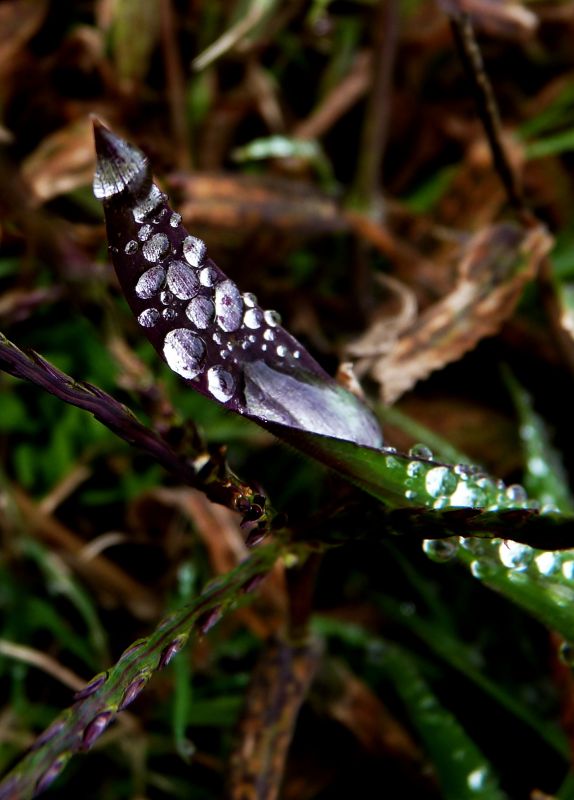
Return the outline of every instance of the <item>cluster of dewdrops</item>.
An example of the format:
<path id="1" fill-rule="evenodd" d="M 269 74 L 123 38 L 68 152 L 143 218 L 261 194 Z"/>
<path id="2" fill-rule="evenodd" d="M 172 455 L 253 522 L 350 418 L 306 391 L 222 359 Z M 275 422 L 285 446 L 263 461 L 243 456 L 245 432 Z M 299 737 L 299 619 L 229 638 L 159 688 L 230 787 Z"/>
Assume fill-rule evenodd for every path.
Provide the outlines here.
<path id="1" fill-rule="evenodd" d="M 393 448 L 387 448 L 386 466 L 400 480 L 406 501 L 437 509 L 454 508 L 479 508 L 489 511 L 512 509 L 532 509 L 544 514 L 559 512 L 555 506 L 528 499 L 525 488 L 518 484 L 508 485 L 487 475 L 478 467 L 465 464 L 450 466 L 437 464 L 433 459 L 433 452 L 425 445 L 417 444 L 408 453 L 413 460 L 406 463 L 394 453 Z M 466 550 L 473 558 L 469 567 L 476 578 L 485 578 L 496 568 L 504 568 L 516 575 L 534 570 L 541 577 L 558 576 L 569 580 L 574 578 L 574 551 L 552 552 L 541 551 L 520 543 L 499 539 L 467 538 L 455 536 L 444 539 L 428 539 L 423 541 L 423 550 L 433 561 L 444 562 L 452 560 Z"/>
<path id="2" fill-rule="evenodd" d="M 160 223 L 168 213 L 170 227 L 177 228 L 181 223 L 181 216 L 170 211 L 164 203 L 165 196 L 154 183 L 147 197 L 133 209 L 134 221 L 140 225 L 136 239 L 128 240 L 124 248 L 126 255 L 133 255 L 139 251 L 151 266 L 140 275 L 133 290 L 140 300 L 158 301 L 163 310 L 151 304 L 138 315 L 138 322 L 142 327 L 153 328 L 161 319 L 176 324 L 183 310 L 185 327 L 175 327 L 165 335 L 163 352 L 169 367 L 185 378 L 192 381 L 203 373 L 206 356 L 205 337 L 209 335 L 220 349 L 221 364 L 211 365 L 206 374 L 208 390 L 217 401 L 227 402 L 234 396 L 237 386 L 233 371 L 223 364 L 240 364 L 240 352 L 255 348 L 280 360 L 300 359 L 300 351 L 296 349 L 291 352 L 283 343 L 276 344 L 277 328 L 281 321 L 275 310 L 263 310 L 258 306 L 256 297 L 250 293 L 241 294 L 235 283 L 226 277 L 207 262 L 207 248 L 202 240 L 190 235 L 184 238 L 181 255 L 172 249 L 168 236 L 163 233 L 154 233 L 153 225 Z"/>

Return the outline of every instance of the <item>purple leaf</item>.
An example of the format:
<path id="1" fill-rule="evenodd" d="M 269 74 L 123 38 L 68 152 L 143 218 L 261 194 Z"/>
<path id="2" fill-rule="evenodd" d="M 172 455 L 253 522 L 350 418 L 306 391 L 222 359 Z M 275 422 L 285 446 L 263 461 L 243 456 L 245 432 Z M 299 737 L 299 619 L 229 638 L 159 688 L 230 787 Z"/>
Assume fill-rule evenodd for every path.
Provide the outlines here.
<path id="1" fill-rule="evenodd" d="M 187 232 L 181 224 L 181 217 L 169 208 L 166 197 L 152 181 L 148 160 L 142 152 L 95 122 L 97 161 L 93 192 L 103 200 L 111 258 L 127 301 L 145 334 L 170 367 L 199 392 L 230 409 L 270 428 L 275 424 L 375 447 L 382 446 L 381 430 L 368 408 L 329 376 L 294 337 L 281 327 L 278 312 L 262 309 L 253 294 L 242 293 L 209 257 L 205 243 Z"/>

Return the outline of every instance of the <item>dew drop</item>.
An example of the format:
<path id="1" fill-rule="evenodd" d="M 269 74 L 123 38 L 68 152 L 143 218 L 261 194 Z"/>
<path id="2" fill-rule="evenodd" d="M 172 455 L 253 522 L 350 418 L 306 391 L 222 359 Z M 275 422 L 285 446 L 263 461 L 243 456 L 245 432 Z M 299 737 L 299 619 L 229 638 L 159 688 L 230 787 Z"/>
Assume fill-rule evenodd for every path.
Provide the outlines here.
<path id="1" fill-rule="evenodd" d="M 165 234 L 155 234 L 152 238 L 145 242 L 142 248 L 142 253 L 147 260 L 151 262 L 157 262 L 166 255 L 169 249 L 169 240 Z"/>
<path id="2" fill-rule="evenodd" d="M 124 249 L 124 252 L 129 255 L 131 255 L 137 252 L 139 246 L 136 240 L 130 240 L 126 245 Z"/>
<path id="3" fill-rule="evenodd" d="M 287 356 L 288 352 L 287 347 L 283 345 L 278 345 L 276 348 L 276 352 L 278 356 L 283 358 L 283 357 Z"/>
<path id="4" fill-rule="evenodd" d="M 264 332 L 263 334 L 263 338 L 267 341 L 271 342 L 275 340 L 275 332 L 271 329 L 267 328 Z"/>
<path id="5" fill-rule="evenodd" d="M 233 395 L 235 388 L 235 380 L 231 374 L 221 366 L 217 365 L 210 368 L 207 373 L 207 381 L 208 389 L 215 399 L 221 402 L 227 402 Z"/>
<path id="6" fill-rule="evenodd" d="M 163 351 L 165 359 L 172 370 L 186 379 L 193 379 L 203 371 L 206 349 L 202 339 L 187 329 L 178 328 L 168 332 L 165 338 Z"/>
<path id="7" fill-rule="evenodd" d="M 242 296 L 245 306 L 249 308 L 252 308 L 257 305 L 257 298 L 255 294 L 248 292 L 242 294 Z"/>
<path id="8" fill-rule="evenodd" d="M 421 475 L 425 470 L 425 466 L 419 461 L 412 461 L 407 465 L 406 470 L 408 477 L 414 478 Z"/>
<path id="9" fill-rule="evenodd" d="M 172 228 L 176 228 L 180 225 L 182 218 L 180 214 L 175 212 L 171 215 L 169 222 L 169 223 Z"/>
<path id="10" fill-rule="evenodd" d="M 274 310 L 268 310 L 264 312 L 264 318 L 266 323 L 271 327 L 275 327 L 281 323 L 281 318 L 278 312 Z"/>
<path id="11" fill-rule="evenodd" d="M 241 326 L 243 307 L 243 302 L 241 296 L 237 287 L 233 281 L 227 279 L 218 284 L 215 289 L 215 311 L 218 324 L 224 331 L 229 332 L 237 330 Z"/>
<path id="12" fill-rule="evenodd" d="M 488 777 L 488 769 L 485 767 L 479 767 L 468 774 L 467 781 L 469 788 L 473 791 L 481 791 L 485 788 Z"/>
<path id="13" fill-rule="evenodd" d="M 263 321 L 263 314 L 261 310 L 257 308 L 248 308 L 244 315 L 243 321 L 246 327 L 253 330 L 260 328 Z M 244 293 L 243 297 L 244 303 L 246 295 Z"/>
<path id="14" fill-rule="evenodd" d="M 212 287 L 216 283 L 218 275 L 217 271 L 211 267 L 205 267 L 200 270 L 199 277 L 200 282 L 202 286 L 208 287 Z"/>
<path id="15" fill-rule="evenodd" d="M 535 557 L 534 561 L 539 572 L 544 576 L 549 576 L 556 572 L 560 565 L 560 561 L 554 552 L 546 551 Z"/>
<path id="16" fill-rule="evenodd" d="M 142 299 L 148 299 L 157 294 L 165 280 L 165 272 L 162 267 L 157 266 L 149 269 L 141 275 L 135 287 L 135 292 L 138 297 Z"/>
<path id="17" fill-rule="evenodd" d="M 495 565 L 486 560 L 476 560 L 471 563 L 470 568 L 472 574 L 476 579 L 484 580 L 493 576 L 496 571 Z"/>
<path id="18" fill-rule="evenodd" d="M 261 349 L 262 351 L 266 351 L 268 349 L 268 345 L 265 343 L 261 345 Z"/>
<path id="19" fill-rule="evenodd" d="M 176 297 L 183 300 L 190 299 L 196 295 L 199 290 L 199 280 L 197 274 L 186 264 L 182 261 L 176 260 L 170 263 L 167 272 L 167 285 Z"/>
<path id="20" fill-rule="evenodd" d="M 163 202 L 164 196 L 158 187 L 153 183 L 147 197 L 136 206 L 133 210 L 133 215 L 136 222 L 141 223 L 147 220 L 147 219 L 155 210 L 159 204 Z"/>
<path id="21" fill-rule="evenodd" d="M 139 229 L 138 234 L 138 239 L 143 242 L 147 241 L 151 235 L 152 231 L 152 225 L 146 224 Z"/>
<path id="22" fill-rule="evenodd" d="M 525 571 L 530 565 L 534 556 L 534 552 L 532 548 L 527 545 L 511 541 L 504 541 L 499 545 L 498 552 L 499 557 L 502 564 L 509 569 L 517 571 Z"/>
<path id="23" fill-rule="evenodd" d="M 162 317 L 167 321 L 171 321 L 175 320 L 177 316 L 177 311 L 174 309 L 169 307 L 162 310 Z"/>
<path id="24" fill-rule="evenodd" d="M 220 346 L 223 342 L 223 338 L 222 334 L 216 331 L 212 336 L 213 341 Z"/>
<path id="25" fill-rule="evenodd" d="M 429 447 L 421 443 L 417 443 L 410 448 L 407 454 L 412 458 L 431 460 L 433 457 L 433 453 Z"/>
<path id="26" fill-rule="evenodd" d="M 174 296 L 172 292 L 168 290 L 165 290 L 160 293 L 160 301 L 165 305 L 171 305 L 174 301 Z"/>
<path id="27" fill-rule="evenodd" d="M 572 580 L 574 577 L 574 560 L 567 560 L 562 563 L 561 570 L 564 577 L 568 580 Z"/>
<path id="28" fill-rule="evenodd" d="M 188 318 L 196 328 L 203 330 L 208 328 L 213 319 L 215 311 L 214 306 L 211 300 L 203 296 L 197 296 L 191 300 L 186 309 L 186 314 Z M 219 334 L 214 334 L 213 339 L 217 344 L 221 344 L 221 338 Z M 220 341 L 215 340 L 215 336 L 219 337 Z"/>
<path id="29" fill-rule="evenodd" d="M 148 308 L 143 311 L 138 317 L 138 322 L 142 327 L 151 328 L 155 326 L 160 318 L 160 314 L 158 310 L 154 308 Z"/>
<path id="30" fill-rule="evenodd" d="M 451 494 L 457 488 L 457 480 L 453 473 L 446 467 L 436 467 L 431 469 L 426 473 L 425 480 L 425 489 L 431 497 L 437 497 Z"/>
<path id="31" fill-rule="evenodd" d="M 295 359 L 299 359 L 301 355 L 300 351 L 299 350 L 295 350 L 293 354 L 293 356 Z"/>
<path id="32" fill-rule="evenodd" d="M 183 243 L 183 254 L 187 262 L 193 267 L 199 267 L 205 259 L 207 251 L 207 247 L 203 241 L 196 237 L 191 236 L 187 236 Z"/>
<path id="33" fill-rule="evenodd" d="M 446 562 L 454 558 L 459 548 L 459 540 L 457 536 L 445 539 L 428 539 L 423 541 L 422 548 L 426 555 L 432 560 L 436 562 Z"/>

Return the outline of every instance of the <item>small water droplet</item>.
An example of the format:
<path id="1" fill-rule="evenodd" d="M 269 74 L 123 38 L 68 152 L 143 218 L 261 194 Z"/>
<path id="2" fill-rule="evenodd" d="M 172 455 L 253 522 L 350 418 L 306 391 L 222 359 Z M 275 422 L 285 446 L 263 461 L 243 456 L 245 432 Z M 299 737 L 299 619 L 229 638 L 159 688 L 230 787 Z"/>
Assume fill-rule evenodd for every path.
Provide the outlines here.
<path id="1" fill-rule="evenodd" d="M 147 241 L 151 235 L 152 231 L 152 225 L 146 224 L 139 229 L 138 234 L 138 239 L 142 242 Z"/>
<path id="2" fill-rule="evenodd" d="M 169 307 L 162 310 L 162 317 L 167 321 L 171 321 L 175 320 L 177 316 L 177 311 L 174 309 Z"/>
<path id="3" fill-rule="evenodd" d="M 218 275 L 217 271 L 213 268 L 208 266 L 200 270 L 199 277 L 201 285 L 207 287 L 212 287 L 216 283 Z"/>
<path id="4" fill-rule="evenodd" d="M 185 378 L 189 380 L 194 378 L 201 373 L 203 369 L 206 351 L 205 345 L 202 339 L 187 329 L 177 328 L 167 333 L 165 338 L 163 351 L 165 359 L 172 370 Z"/>
<path id="5" fill-rule="evenodd" d="M 299 350 L 295 350 L 293 354 L 293 356 L 295 359 L 299 359 L 301 355 L 300 351 Z"/>
<path id="6" fill-rule="evenodd" d="M 155 210 L 165 199 L 163 194 L 155 184 L 152 184 L 148 196 L 137 205 L 133 210 L 133 215 L 136 222 L 140 223 L 144 222 L 153 214 Z"/>
<path id="7" fill-rule="evenodd" d="M 488 769 L 485 767 L 479 767 L 468 774 L 467 781 L 470 790 L 478 792 L 485 788 L 488 777 Z"/>
<path id="8" fill-rule="evenodd" d="M 574 647 L 571 642 L 563 641 L 559 648 L 559 657 L 562 662 L 568 666 L 573 667 L 574 665 Z"/>
<path id="9" fill-rule="evenodd" d="M 425 471 L 426 467 L 419 461 L 412 461 L 407 465 L 406 470 L 408 477 L 414 478 L 421 475 Z"/>
<path id="10" fill-rule="evenodd" d="M 271 329 L 268 328 L 264 331 L 263 336 L 264 340 L 271 342 L 275 340 L 275 332 Z"/>
<path id="11" fill-rule="evenodd" d="M 259 329 L 263 321 L 263 314 L 261 310 L 257 308 L 248 308 L 244 315 L 243 321 L 246 327 L 252 329 Z M 245 302 L 245 295 L 242 296 Z"/>
<path id="12" fill-rule="evenodd" d="M 213 319 L 215 311 L 213 303 L 209 298 L 203 296 L 199 296 L 192 299 L 186 309 L 186 315 L 196 328 L 203 330 L 208 328 Z M 221 344 L 222 340 L 220 334 L 214 334 L 213 339 L 217 344 Z M 218 335 L 219 342 L 214 338 Z"/>
<path id="13" fill-rule="evenodd" d="M 264 319 L 267 324 L 271 327 L 275 327 L 281 323 L 281 318 L 278 312 L 274 310 L 268 310 L 264 312 Z"/>
<path id="14" fill-rule="evenodd" d="M 138 297 L 142 299 L 150 299 L 159 291 L 165 280 L 166 275 L 164 269 L 160 265 L 149 269 L 141 275 L 135 287 L 135 292 Z"/>
<path id="15" fill-rule="evenodd" d="M 165 290 L 160 293 L 160 300 L 163 305 L 171 305 L 175 300 L 174 296 L 172 292 L 168 290 Z"/>
<path id="16" fill-rule="evenodd" d="M 501 563 L 509 569 L 517 571 L 523 571 L 527 569 L 532 562 L 534 555 L 533 549 L 527 545 L 512 541 L 503 541 L 498 548 L 498 553 Z"/>
<path id="17" fill-rule="evenodd" d="M 241 344 L 242 349 L 245 350 L 246 350 L 252 346 L 252 343 L 247 339 L 245 339 Z"/>
<path id="18" fill-rule="evenodd" d="M 208 369 L 207 376 L 207 380 L 208 388 L 214 398 L 221 402 L 227 402 L 233 395 L 235 388 L 235 380 L 231 374 L 221 366 L 217 365 Z"/>
<path id="19" fill-rule="evenodd" d="M 167 253 L 169 249 L 169 241 L 166 235 L 160 233 L 153 236 L 149 240 L 145 242 L 142 248 L 142 253 L 147 260 L 151 262 L 156 262 L 163 258 Z"/>
<path id="20" fill-rule="evenodd" d="M 212 336 L 213 341 L 217 344 L 220 345 L 222 344 L 224 339 L 223 338 L 222 334 L 218 332 L 214 332 Z"/>
<path id="21" fill-rule="evenodd" d="M 257 298 L 254 293 L 247 292 L 242 295 L 245 306 L 249 308 L 252 308 L 257 305 Z"/>
<path id="22" fill-rule="evenodd" d="M 129 255 L 131 255 L 137 252 L 139 246 L 137 242 L 134 240 L 130 240 L 126 245 L 124 249 L 125 253 Z"/>
<path id="23" fill-rule="evenodd" d="M 548 475 L 548 467 L 544 459 L 538 456 L 535 456 L 528 459 L 528 468 L 530 472 L 534 475 L 538 477 L 542 477 Z"/>
<path id="24" fill-rule="evenodd" d="M 207 248 L 204 242 L 199 238 L 192 236 L 187 236 L 183 243 L 183 254 L 187 262 L 193 267 L 200 267 L 205 259 L 207 252 Z"/>
<path id="25" fill-rule="evenodd" d="M 572 580 L 574 577 L 574 560 L 567 560 L 562 563 L 561 569 L 562 573 L 567 580 Z"/>
<path id="26" fill-rule="evenodd" d="M 160 314 L 158 310 L 154 308 L 148 308 L 143 311 L 137 318 L 139 323 L 142 327 L 150 328 L 156 325 L 160 318 Z"/>
<path id="27" fill-rule="evenodd" d="M 408 454 L 411 458 L 415 458 L 428 460 L 432 460 L 433 456 L 432 450 L 427 446 L 418 442 L 409 449 Z"/>
<path id="28" fill-rule="evenodd" d="M 476 560 L 471 563 L 470 568 L 472 575 L 476 578 L 482 580 L 486 580 L 493 575 L 496 571 L 495 565 L 485 559 L 486 560 Z"/>
<path id="29" fill-rule="evenodd" d="M 241 325 L 243 309 L 243 302 L 241 296 L 237 287 L 233 281 L 227 279 L 218 284 L 215 289 L 215 311 L 218 324 L 225 332 L 232 332 L 238 329 Z"/>
<path id="30" fill-rule="evenodd" d="M 555 504 L 551 503 L 546 503 L 540 507 L 540 514 L 561 514 L 560 510 Z"/>
<path id="31" fill-rule="evenodd" d="M 220 353 L 220 357 L 224 360 L 228 359 L 230 354 L 229 353 L 227 350 L 221 350 Z"/>
<path id="32" fill-rule="evenodd" d="M 278 356 L 282 358 L 286 356 L 287 356 L 288 352 L 287 347 L 283 345 L 278 345 L 276 348 L 276 352 Z"/>
<path id="33" fill-rule="evenodd" d="M 411 489 L 409 489 L 405 491 L 404 495 L 407 500 L 414 500 L 417 496 L 416 492 Z"/>
<path id="34" fill-rule="evenodd" d="M 180 214 L 175 212 L 171 215 L 169 222 L 170 226 L 174 228 L 176 228 L 180 225 L 182 218 Z"/>
<path id="35" fill-rule="evenodd" d="M 428 539 L 423 541 L 422 548 L 426 555 L 432 560 L 436 562 L 446 562 L 453 559 L 456 555 L 460 543 L 458 537 L 453 537 L 446 539 Z"/>
<path id="36" fill-rule="evenodd" d="M 167 272 L 167 285 L 176 297 L 183 300 L 190 299 L 198 293 L 199 289 L 199 280 L 196 272 L 192 270 L 189 266 L 182 261 L 174 260 L 169 265 Z"/>

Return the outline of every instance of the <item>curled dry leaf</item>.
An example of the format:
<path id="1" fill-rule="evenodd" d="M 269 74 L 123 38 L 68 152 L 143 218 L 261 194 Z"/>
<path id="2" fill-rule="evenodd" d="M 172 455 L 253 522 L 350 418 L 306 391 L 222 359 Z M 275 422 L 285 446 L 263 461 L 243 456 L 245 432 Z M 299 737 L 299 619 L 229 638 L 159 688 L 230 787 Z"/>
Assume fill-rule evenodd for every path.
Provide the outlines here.
<path id="1" fill-rule="evenodd" d="M 489 228 L 476 235 L 468 244 L 460 265 L 458 282 L 452 292 L 426 310 L 410 328 L 401 335 L 392 351 L 374 362 L 370 371 L 372 376 L 381 386 L 381 393 L 385 402 L 392 403 L 419 380 L 457 359 L 476 346 L 481 339 L 497 332 L 505 320 L 512 314 L 526 283 L 534 277 L 540 261 L 550 248 L 552 240 L 541 226 L 526 231 L 515 224 L 503 223 Z"/>

